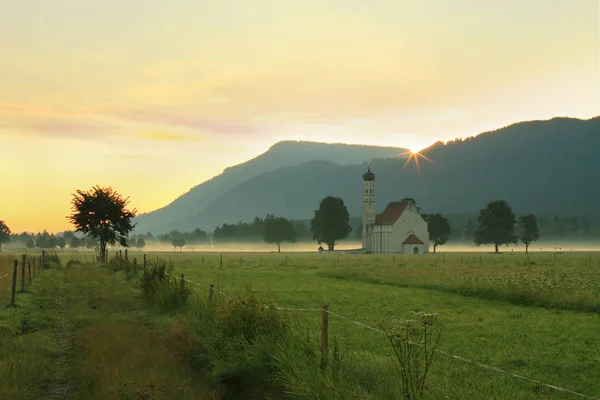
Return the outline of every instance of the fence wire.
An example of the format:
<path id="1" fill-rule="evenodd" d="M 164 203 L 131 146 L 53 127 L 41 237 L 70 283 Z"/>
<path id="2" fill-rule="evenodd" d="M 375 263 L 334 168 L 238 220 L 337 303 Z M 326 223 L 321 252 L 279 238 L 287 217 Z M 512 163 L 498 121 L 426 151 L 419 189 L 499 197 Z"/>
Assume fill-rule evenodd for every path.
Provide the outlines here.
<path id="1" fill-rule="evenodd" d="M 591 400 L 600 400 L 599 398 L 576 392 L 556 385 L 549 384 L 521 375 L 509 372 L 494 366 L 485 364 L 460 356 L 452 354 L 442 350 L 436 349 L 435 352 L 442 355 L 467 364 L 475 365 L 483 369 L 513 377 L 518 379 L 543 386 L 554 390 Z M 291 312 L 325 312 L 330 315 L 337 317 L 348 322 L 375 332 L 387 335 L 385 331 L 371 326 L 362 322 L 354 320 L 350 318 L 331 311 L 319 308 L 295 308 L 275 307 L 276 310 Z M 206 287 L 206 285 L 200 284 L 184 278 L 185 282 L 201 287 Z M 227 295 L 219 290 L 219 293 L 226 296 Z M 167 273 L 165 272 L 165 275 L 172 276 Z"/>

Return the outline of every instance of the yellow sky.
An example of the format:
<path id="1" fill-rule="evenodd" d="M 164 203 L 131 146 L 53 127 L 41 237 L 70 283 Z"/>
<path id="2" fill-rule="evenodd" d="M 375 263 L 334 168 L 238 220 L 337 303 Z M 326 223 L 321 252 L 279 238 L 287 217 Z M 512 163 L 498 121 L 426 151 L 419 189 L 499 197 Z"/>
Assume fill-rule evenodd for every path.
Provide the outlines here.
<path id="1" fill-rule="evenodd" d="M 0 216 L 14 231 L 68 228 L 67 219 L 71 192 L 98 184 L 111 186 L 131 197 L 132 205 L 145 212 L 160 207 L 230 165 L 251 158 L 279 140 L 293 139 L 403 146 L 418 150 L 438 140 L 470 135 L 518 121 L 565 116 L 587 118 L 600 114 L 599 9 L 598 0 L 540 0 L 491 2 L 478 0 L 362 1 L 355 0 L 275 1 L 117 0 L 90 1 L 72 0 L 21 0 L 4 4 L 0 16 L 0 162 L 3 171 L 0 189 Z"/>

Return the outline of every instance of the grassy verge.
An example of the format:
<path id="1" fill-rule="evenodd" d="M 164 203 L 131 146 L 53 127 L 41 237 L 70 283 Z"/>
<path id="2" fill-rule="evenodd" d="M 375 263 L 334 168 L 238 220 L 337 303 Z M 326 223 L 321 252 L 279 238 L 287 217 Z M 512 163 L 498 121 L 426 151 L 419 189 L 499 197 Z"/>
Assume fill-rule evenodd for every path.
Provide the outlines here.
<path id="1" fill-rule="evenodd" d="M 43 271 L 26 292 L 17 297 L 18 308 L 5 307 L 9 298 L 3 294 L 0 312 L 0 398 L 21 399 L 53 398 L 70 399 L 97 399 L 118 398 L 127 399 L 198 398 L 209 399 L 213 396 L 200 384 L 189 367 L 177 354 L 177 338 L 170 329 L 174 320 L 149 310 L 141 301 L 138 290 L 96 267 L 74 266 L 67 269 L 54 269 Z"/>

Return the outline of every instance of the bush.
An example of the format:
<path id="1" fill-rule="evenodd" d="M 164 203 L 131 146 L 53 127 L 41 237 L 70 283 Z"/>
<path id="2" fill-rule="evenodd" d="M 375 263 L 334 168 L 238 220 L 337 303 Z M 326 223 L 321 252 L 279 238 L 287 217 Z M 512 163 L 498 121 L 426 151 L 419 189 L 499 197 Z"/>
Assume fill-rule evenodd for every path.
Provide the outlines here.
<path id="1" fill-rule="evenodd" d="M 290 321 L 273 307 L 272 303 L 257 298 L 249 286 L 244 294 L 236 298 L 207 301 L 200 300 L 190 308 L 188 315 L 188 331 L 192 345 L 190 354 L 193 366 L 204 373 L 208 381 L 213 383 L 216 391 L 226 398 L 262 399 L 270 395 L 284 392 L 279 381 L 277 361 L 278 354 L 285 345 L 292 333 Z"/>
<path id="2" fill-rule="evenodd" d="M 74 266 L 81 266 L 82 264 L 79 260 L 75 259 L 71 259 L 67 262 L 66 267 L 68 268 Z"/>
<path id="3" fill-rule="evenodd" d="M 147 302 L 158 305 L 166 310 L 175 310 L 185 306 L 191 293 L 187 287 L 181 285 L 177 279 L 171 277 L 173 269 L 172 267 L 168 267 L 165 261 L 161 261 L 149 265 L 146 271 L 143 271 L 140 281 L 140 284 L 144 298 Z"/>
<path id="4" fill-rule="evenodd" d="M 54 252 L 47 252 L 44 259 L 44 265 L 45 269 L 58 268 L 62 267 L 61 266 L 61 260 L 59 256 Z"/>

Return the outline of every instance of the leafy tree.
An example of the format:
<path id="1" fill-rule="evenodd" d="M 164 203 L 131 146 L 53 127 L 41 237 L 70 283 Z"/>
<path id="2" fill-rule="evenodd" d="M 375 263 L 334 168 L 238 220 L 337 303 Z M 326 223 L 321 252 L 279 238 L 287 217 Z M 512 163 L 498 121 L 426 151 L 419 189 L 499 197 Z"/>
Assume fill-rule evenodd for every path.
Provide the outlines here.
<path id="1" fill-rule="evenodd" d="M 35 243 L 33 239 L 31 238 L 27 241 L 26 246 L 26 248 L 30 250 L 34 249 L 35 247 Z"/>
<path id="2" fill-rule="evenodd" d="M 181 252 L 182 250 L 182 249 L 186 244 L 186 243 L 185 239 L 181 238 L 174 238 L 172 241 L 172 246 L 175 248 L 179 247 L 180 249 Z"/>
<path id="3" fill-rule="evenodd" d="M 486 208 L 480 210 L 478 218 L 478 225 L 474 233 L 475 235 L 474 241 L 476 245 L 494 244 L 496 253 L 498 253 L 498 247 L 504 244 L 517 243 L 517 236 L 515 233 L 515 226 L 516 222 L 514 213 L 508 203 L 503 200 L 498 201 L 493 201 L 488 204 Z"/>
<path id="4" fill-rule="evenodd" d="M 520 239 L 526 246 L 526 253 L 528 253 L 528 249 L 530 244 L 540 239 L 540 235 L 537 220 L 535 214 L 527 214 L 521 216 L 519 220 L 520 232 Z"/>
<path id="5" fill-rule="evenodd" d="M 264 241 L 267 243 L 273 243 L 277 245 L 278 253 L 280 252 L 281 243 L 284 242 L 295 243 L 297 238 L 297 233 L 294 224 L 290 221 L 283 217 L 275 217 L 272 215 L 268 215 L 264 222 Z"/>
<path id="6" fill-rule="evenodd" d="M 138 238 L 136 242 L 135 243 L 135 247 L 141 250 L 142 249 L 146 246 L 146 242 L 144 238 L 142 237 L 143 238 Z"/>
<path id="7" fill-rule="evenodd" d="M 89 191 L 83 191 L 79 190 L 73 195 L 72 206 L 72 213 L 68 218 L 78 231 L 85 233 L 99 242 L 100 260 L 105 263 L 106 248 L 108 244 L 114 244 L 118 241 L 123 246 L 127 246 L 126 239 L 128 234 L 134 229 L 135 225 L 131 220 L 135 217 L 137 210 L 127 210 L 129 202 L 128 198 L 124 198 L 110 187 L 106 188 L 95 186 Z"/>
<path id="8" fill-rule="evenodd" d="M 42 233 L 37 235 L 36 241 L 35 242 L 35 246 L 38 248 L 45 249 L 49 249 L 52 247 L 51 238 L 50 234 L 46 231 Z"/>
<path id="9" fill-rule="evenodd" d="M 60 237 L 56 239 L 56 243 L 59 248 L 64 249 L 66 246 L 66 240 L 62 237 Z"/>
<path id="10" fill-rule="evenodd" d="M 429 214 L 426 219 L 428 224 L 429 238 L 433 243 L 434 254 L 435 253 L 437 246 L 445 244 L 448 240 L 450 236 L 451 232 L 451 228 L 448 219 L 441 214 L 438 213 L 434 214 Z"/>
<path id="11" fill-rule="evenodd" d="M 7 243 L 10 239 L 11 231 L 4 221 L 0 220 L 0 250 L 3 243 Z"/>
<path id="12" fill-rule="evenodd" d="M 313 238 L 317 240 L 319 244 L 326 243 L 330 251 L 334 250 L 335 245 L 338 240 L 346 238 L 352 229 L 349 223 L 349 214 L 343 200 L 340 198 L 329 196 L 321 200 L 319 209 L 315 210 L 315 214 L 311 221 L 311 229 L 313 233 Z"/>
<path id="13" fill-rule="evenodd" d="M 76 250 L 83 245 L 83 241 L 74 235 L 73 235 L 69 241 L 69 247 Z"/>

